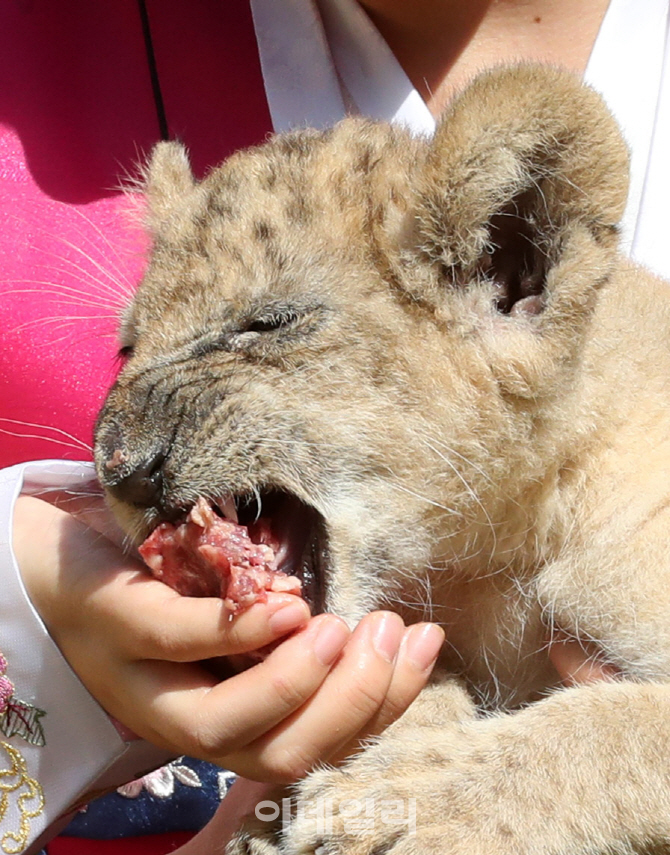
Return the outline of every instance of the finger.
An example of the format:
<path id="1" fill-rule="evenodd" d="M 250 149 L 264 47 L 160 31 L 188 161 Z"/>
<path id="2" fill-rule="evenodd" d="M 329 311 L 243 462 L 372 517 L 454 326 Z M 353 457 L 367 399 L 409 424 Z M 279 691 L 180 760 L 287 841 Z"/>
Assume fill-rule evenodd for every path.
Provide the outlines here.
<path id="1" fill-rule="evenodd" d="M 445 634 L 441 627 L 428 623 L 414 624 L 406 630 L 401 643 L 390 686 L 383 703 L 376 715 L 367 725 L 364 732 L 358 735 L 358 739 L 379 734 L 402 715 L 426 685 L 444 642 Z"/>
<path id="2" fill-rule="evenodd" d="M 59 599 L 79 603 L 75 614 L 63 614 L 54 623 L 62 625 L 74 619 L 80 625 L 83 619 L 90 626 L 105 626 L 107 639 L 128 659 L 164 659 L 177 662 L 192 661 L 247 652 L 261 647 L 306 624 L 309 618 L 309 606 L 296 596 L 270 594 L 266 604 L 256 604 L 246 613 L 231 620 L 221 598 L 184 598 L 161 582 L 152 578 L 143 564 L 122 554 L 107 540 L 67 515 L 53 509 L 61 515 L 59 543 L 68 575 L 62 584 L 70 590 L 71 596 Z"/>
<path id="3" fill-rule="evenodd" d="M 114 617 L 119 646 L 130 659 L 162 659 L 175 662 L 187 662 L 245 653 L 259 649 L 306 625 L 310 618 L 309 606 L 299 597 L 289 594 L 269 594 L 266 603 L 257 603 L 240 615 L 232 616 L 220 598 L 184 598 L 158 581 L 145 580 L 128 585 L 112 586 L 97 596 L 97 609 L 106 609 L 108 619 Z M 109 600 L 103 604 L 102 597 Z"/>
<path id="4" fill-rule="evenodd" d="M 359 750 L 363 741 L 381 733 L 402 715 L 420 693 L 427 683 L 443 644 L 445 636 L 443 630 L 435 624 L 422 623 L 411 626 L 405 631 L 396 662 L 391 682 L 386 696 L 378 712 L 353 739 L 327 759 L 332 763 L 337 763 Z"/>
<path id="5" fill-rule="evenodd" d="M 335 753 L 365 727 L 382 706 L 392 680 L 395 661 L 404 632 L 404 624 L 399 616 L 389 612 L 378 612 L 366 616 L 357 627 L 338 662 L 316 694 L 296 713 L 288 718 L 283 724 L 253 745 L 258 755 L 252 757 L 253 762 L 261 765 L 271 780 L 290 782 L 304 775 L 317 761 L 326 759 Z M 254 773 L 243 768 L 241 773 L 250 776 Z M 238 761 L 243 765 L 244 757 Z"/>
<path id="6" fill-rule="evenodd" d="M 188 666 L 166 662 L 138 662 L 128 673 L 123 697 L 111 690 L 105 708 L 140 735 L 160 744 L 208 760 L 217 760 L 245 746 L 273 728 L 307 701 L 321 685 L 350 635 L 345 623 L 333 615 L 321 615 L 311 621 L 309 626 L 279 645 L 265 661 L 220 683 L 210 673 L 195 665 Z"/>

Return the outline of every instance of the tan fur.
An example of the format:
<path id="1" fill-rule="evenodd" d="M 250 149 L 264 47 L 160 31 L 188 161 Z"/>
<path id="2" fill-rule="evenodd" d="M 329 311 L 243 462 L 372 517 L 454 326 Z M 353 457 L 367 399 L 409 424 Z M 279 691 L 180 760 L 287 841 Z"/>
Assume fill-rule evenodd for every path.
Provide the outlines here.
<path id="1" fill-rule="evenodd" d="M 314 772 L 300 787 L 305 798 L 418 798 L 417 834 L 378 820 L 353 837 L 338 821 L 326 836 L 303 814 L 280 841 L 287 851 L 361 852 L 537 853 L 626 852 L 670 843 L 670 780 L 664 767 L 670 754 L 670 414 L 670 301 L 666 285 L 617 254 L 617 226 L 626 198 L 627 154 L 617 129 L 597 96 L 567 75 L 549 69 L 521 67 L 483 75 L 454 105 L 431 143 L 371 121 L 348 120 L 326 133 L 301 131 L 236 155 L 196 184 L 179 145 L 160 144 L 149 167 L 148 185 L 154 243 L 149 269 L 124 323 L 123 341 L 135 350 L 103 408 L 96 436 L 100 477 L 109 488 L 160 451 L 167 504 L 186 507 L 197 498 L 275 487 L 291 492 L 324 515 L 329 536 L 330 566 L 327 607 L 354 621 L 372 607 L 391 606 L 410 621 L 428 617 L 445 625 L 449 642 L 441 661 L 441 679 L 382 738 L 343 770 Z M 594 640 L 623 675 L 621 682 L 546 693 L 557 685 L 545 647 L 553 627 Z M 512 264 L 545 282 L 542 292 L 501 310 L 499 281 Z M 141 537 L 159 514 L 111 499 L 128 530 Z M 265 851 L 269 842 L 240 837 L 235 846 Z M 275 330 L 253 331 L 254 323 L 284 317 Z M 107 466 L 116 448 L 122 450 L 124 465 Z"/>

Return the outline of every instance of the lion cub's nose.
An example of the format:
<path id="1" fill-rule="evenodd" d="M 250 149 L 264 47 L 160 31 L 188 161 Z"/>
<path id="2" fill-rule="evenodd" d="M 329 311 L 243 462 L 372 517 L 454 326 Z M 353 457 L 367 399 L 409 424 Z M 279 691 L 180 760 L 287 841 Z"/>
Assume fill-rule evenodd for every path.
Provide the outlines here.
<path id="1" fill-rule="evenodd" d="M 127 461 L 124 453 L 117 448 L 105 463 L 106 474 L 109 473 L 109 477 L 105 478 L 106 486 L 115 497 L 129 504 L 144 507 L 158 507 L 163 497 L 163 465 L 167 456 L 162 452 L 158 452 L 138 465 L 130 472 L 117 479 L 114 478 L 114 474 L 125 469 Z"/>

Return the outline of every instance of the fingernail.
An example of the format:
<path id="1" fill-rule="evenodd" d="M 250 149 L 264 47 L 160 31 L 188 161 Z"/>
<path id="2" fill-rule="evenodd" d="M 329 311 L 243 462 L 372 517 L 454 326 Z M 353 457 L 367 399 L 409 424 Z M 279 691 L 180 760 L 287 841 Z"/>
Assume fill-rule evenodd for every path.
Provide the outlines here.
<path id="1" fill-rule="evenodd" d="M 346 642 L 350 635 L 350 631 L 342 619 L 334 619 L 330 618 L 323 621 L 318 628 L 316 637 L 313 643 L 313 649 L 317 658 L 322 664 L 327 666 L 332 664 L 342 650 Z"/>
<path id="2" fill-rule="evenodd" d="M 273 633 L 280 635 L 307 623 L 309 618 L 309 614 L 304 606 L 297 603 L 293 603 L 282 607 L 268 618 L 268 622 L 269 626 Z"/>
<path id="3" fill-rule="evenodd" d="M 438 626 L 434 624 L 421 624 L 411 627 L 406 637 L 405 642 L 407 658 L 418 670 L 423 671 L 432 666 L 440 652 L 445 636 L 444 631 Z"/>
<path id="4" fill-rule="evenodd" d="M 404 624 L 401 618 L 397 615 L 391 612 L 383 612 L 373 618 L 376 623 L 372 628 L 372 644 L 378 654 L 388 662 L 393 662 L 398 652 L 404 631 Z"/>

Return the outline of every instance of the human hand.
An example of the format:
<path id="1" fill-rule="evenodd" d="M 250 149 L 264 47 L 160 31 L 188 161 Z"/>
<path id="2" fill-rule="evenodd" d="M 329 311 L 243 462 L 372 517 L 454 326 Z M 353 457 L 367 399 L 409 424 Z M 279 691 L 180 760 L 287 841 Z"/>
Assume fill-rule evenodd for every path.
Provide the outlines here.
<path id="1" fill-rule="evenodd" d="M 317 762 L 349 750 L 356 741 L 381 730 L 403 712 L 425 684 L 443 638 L 441 630 L 425 623 L 406 628 L 398 616 L 382 612 L 368 615 L 352 633 L 335 615 L 321 615 L 310 619 L 307 605 L 297 596 L 273 594 L 231 621 L 220 598 L 184 598 L 149 575 L 140 563 L 125 555 L 111 542 L 61 508 L 29 496 L 17 501 L 14 528 L 15 551 L 28 593 L 58 646 L 89 691 L 109 713 L 141 736 L 164 748 L 210 760 L 248 777 L 275 782 L 295 781 Z M 221 682 L 200 661 L 255 650 L 292 632 L 262 663 Z"/>
<path id="2" fill-rule="evenodd" d="M 197 835 L 176 851 L 174 855 L 210 855 L 217 852 L 224 852 L 227 843 L 241 824 L 244 817 L 252 814 L 256 805 L 261 801 L 272 797 L 274 790 L 269 786 L 239 778 L 210 821 Z M 550 658 L 564 685 L 571 686 L 610 679 L 617 675 L 615 669 L 603 661 L 602 656 L 595 646 L 587 642 L 569 637 L 557 630 L 553 630 L 549 652 Z"/>

